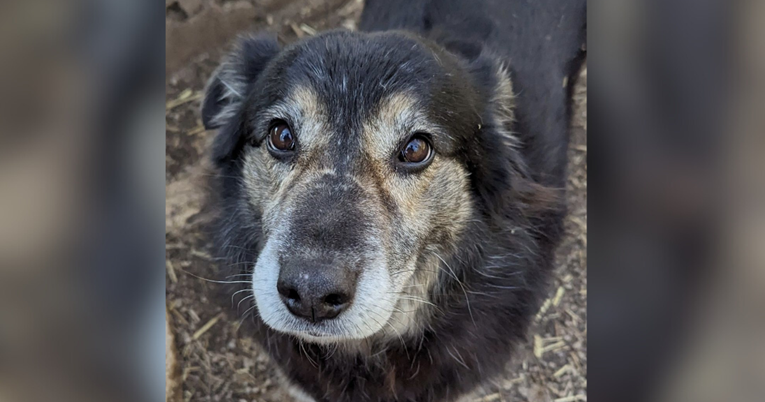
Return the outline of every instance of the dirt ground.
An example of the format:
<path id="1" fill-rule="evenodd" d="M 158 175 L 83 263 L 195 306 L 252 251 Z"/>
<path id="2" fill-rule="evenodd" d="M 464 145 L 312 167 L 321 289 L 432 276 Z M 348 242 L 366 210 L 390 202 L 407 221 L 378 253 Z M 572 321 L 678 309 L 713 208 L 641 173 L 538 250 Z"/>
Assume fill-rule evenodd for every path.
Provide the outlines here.
<path id="1" fill-rule="evenodd" d="M 205 242 L 203 202 L 204 184 L 203 161 L 207 145 L 214 133 L 205 131 L 200 121 L 199 104 L 205 82 L 237 34 L 250 31 L 268 31 L 276 33 L 284 44 L 325 29 L 340 27 L 354 29 L 364 3 L 360 0 L 166 0 L 167 44 L 166 171 L 167 197 L 166 237 L 167 297 L 170 323 L 179 355 L 182 401 L 245 401 L 272 402 L 291 401 L 280 388 L 267 358 L 247 333 L 247 325 L 236 318 L 236 299 L 231 304 L 223 286 L 200 278 L 220 279 Z M 586 401 L 587 347 L 586 205 L 587 181 L 586 66 L 577 83 L 569 166 L 567 235 L 558 252 L 555 278 L 548 301 L 543 306 L 528 337 L 509 364 L 504 377 L 485 387 L 474 397 L 474 401 L 502 401 L 563 402 Z"/>

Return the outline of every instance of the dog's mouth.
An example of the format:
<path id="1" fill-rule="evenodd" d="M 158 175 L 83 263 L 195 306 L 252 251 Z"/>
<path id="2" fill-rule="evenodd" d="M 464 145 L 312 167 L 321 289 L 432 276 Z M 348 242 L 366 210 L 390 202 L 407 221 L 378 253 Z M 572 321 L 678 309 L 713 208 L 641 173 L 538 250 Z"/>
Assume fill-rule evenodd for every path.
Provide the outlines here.
<path id="1" fill-rule="evenodd" d="M 313 328 L 306 328 L 301 331 L 296 330 L 285 332 L 305 341 L 320 344 L 329 344 L 353 339 L 341 333 L 337 334 L 330 332 L 326 332 Z"/>
<path id="2" fill-rule="evenodd" d="M 360 271 L 352 275 L 336 266 L 321 267 L 321 259 L 304 260 L 280 257 L 277 246 L 284 243 L 272 238 L 267 241 L 254 268 L 252 279 L 252 287 L 259 316 L 272 329 L 310 341 L 323 343 L 344 340 L 368 338 L 388 326 L 398 298 L 385 262 L 381 259 L 368 259 Z"/>

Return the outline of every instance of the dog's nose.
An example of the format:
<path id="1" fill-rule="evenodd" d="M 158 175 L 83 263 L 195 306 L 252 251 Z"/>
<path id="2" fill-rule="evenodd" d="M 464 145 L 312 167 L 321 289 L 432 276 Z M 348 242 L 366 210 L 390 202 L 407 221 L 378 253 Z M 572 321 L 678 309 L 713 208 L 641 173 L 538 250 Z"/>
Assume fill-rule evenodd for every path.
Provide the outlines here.
<path id="1" fill-rule="evenodd" d="M 315 323 L 322 320 L 334 318 L 351 305 L 355 292 L 355 274 L 345 269 L 328 266 L 318 266 L 311 264 L 290 264 L 281 268 L 277 284 L 277 289 L 283 302 L 291 313 Z"/>

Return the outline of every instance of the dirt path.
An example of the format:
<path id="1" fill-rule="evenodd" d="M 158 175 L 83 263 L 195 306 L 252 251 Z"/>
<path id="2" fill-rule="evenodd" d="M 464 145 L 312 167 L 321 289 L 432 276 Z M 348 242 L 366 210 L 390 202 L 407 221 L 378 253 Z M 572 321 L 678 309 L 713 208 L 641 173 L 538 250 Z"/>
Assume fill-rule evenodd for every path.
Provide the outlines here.
<path id="1" fill-rule="evenodd" d="M 340 27 L 353 29 L 363 4 L 357 0 L 264 0 L 242 1 L 218 0 L 167 0 L 167 109 L 166 113 L 167 249 L 167 294 L 170 317 L 180 361 L 184 401 L 290 401 L 277 384 L 267 358 L 247 335 L 247 323 L 240 324 L 227 305 L 226 288 L 197 278 L 216 278 L 215 265 L 204 242 L 202 200 L 204 182 L 203 155 L 213 133 L 203 130 L 198 111 L 202 88 L 221 57 L 237 33 L 264 30 L 276 33 L 284 43 L 319 31 Z M 475 401 L 585 401 L 587 380 L 586 337 L 586 262 L 586 152 L 586 68 L 577 85 L 569 166 L 567 235 L 559 251 L 555 282 L 549 299 L 538 316 L 527 343 L 521 347 L 502 378 L 482 391 Z"/>

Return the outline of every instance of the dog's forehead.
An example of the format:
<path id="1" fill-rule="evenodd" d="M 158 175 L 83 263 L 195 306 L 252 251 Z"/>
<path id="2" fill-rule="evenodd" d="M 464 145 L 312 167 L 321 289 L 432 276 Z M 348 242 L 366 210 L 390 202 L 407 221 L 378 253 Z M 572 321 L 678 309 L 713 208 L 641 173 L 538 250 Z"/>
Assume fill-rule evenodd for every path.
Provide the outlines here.
<path id="1" fill-rule="evenodd" d="M 300 121 L 294 122 L 300 142 L 305 145 L 315 144 L 324 145 L 335 144 L 350 150 L 372 145 L 382 158 L 382 152 L 388 153 L 408 135 L 416 131 L 423 131 L 430 134 L 440 151 L 450 153 L 455 147 L 458 138 L 478 126 L 476 109 L 471 102 L 471 95 L 464 92 L 466 78 L 451 57 L 421 41 L 398 33 L 375 34 L 351 32 L 330 32 L 290 46 L 275 60 L 263 82 L 263 95 L 258 102 L 266 111 L 279 104 L 283 111 L 301 113 L 286 115 Z M 285 118 L 282 116 L 266 116 L 272 118 Z M 301 124 L 310 125 L 312 130 L 308 129 Z"/>
<path id="2" fill-rule="evenodd" d="M 298 124 L 303 131 L 322 131 L 314 134 L 332 135 L 334 133 L 355 133 L 360 134 L 379 133 L 390 134 L 386 132 L 396 129 L 420 130 L 426 131 L 435 127 L 428 117 L 425 103 L 417 94 L 410 91 L 392 91 L 382 96 L 375 102 L 360 102 L 366 104 L 365 110 L 360 110 L 362 106 L 349 102 L 328 102 L 316 88 L 304 85 L 297 85 L 289 90 L 288 94 L 275 108 L 275 112 L 293 116 L 299 119 Z"/>
<path id="3" fill-rule="evenodd" d="M 402 35 L 390 35 L 358 34 L 346 32 L 336 32 L 314 38 L 288 50 L 283 60 L 284 66 L 279 72 L 281 82 L 287 93 L 301 87 L 309 88 L 319 103 L 323 105 L 335 124 L 359 123 L 389 98 L 404 92 L 421 107 L 428 107 L 427 101 L 435 83 L 444 71 L 436 61 L 430 49 L 417 41 Z"/>

